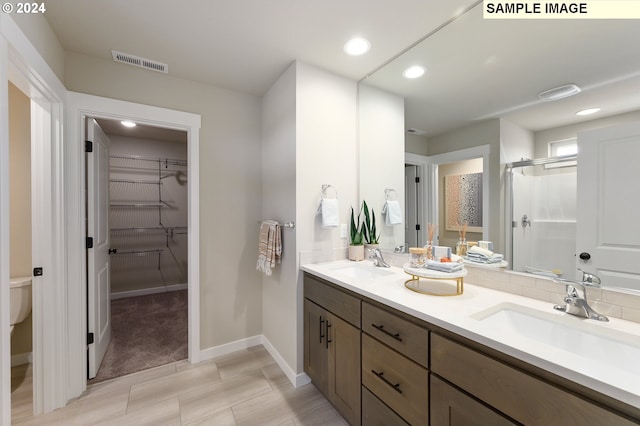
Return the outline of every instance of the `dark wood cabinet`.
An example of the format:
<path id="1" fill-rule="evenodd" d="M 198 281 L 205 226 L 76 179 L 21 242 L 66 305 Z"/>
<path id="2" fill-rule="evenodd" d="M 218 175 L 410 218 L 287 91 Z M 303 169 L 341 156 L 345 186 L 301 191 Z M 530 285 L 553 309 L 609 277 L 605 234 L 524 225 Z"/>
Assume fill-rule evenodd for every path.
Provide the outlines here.
<path id="1" fill-rule="evenodd" d="M 308 274 L 304 276 L 304 369 L 314 384 L 351 425 L 428 425 L 432 426 L 515 425 L 585 425 L 620 426 L 640 424 L 640 412 L 637 406 L 631 407 L 589 389 L 576 388 L 576 383 L 529 364 L 368 298 Z"/>
<path id="2" fill-rule="evenodd" d="M 338 311 L 349 312 L 348 318 L 357 317 L 359 323 L 359 299 L 356 306 L 351 295 L 335 293 L 336 290 L 316 280 L 305 280 L 305 288 L 312 287 L 312 292 L 305 292 L 305 296 L 316 294 L 321 294 L 315 300 L 307 297 L 304 301 L 304 369 L 316 387 L 334 406 L 351 425 L 359 425 L 361 413 L 361 384 L 360 367 L 361 351 L 360 330 L 334 313 L 316 303 L 326 301 Z M 325 293 L 321 290 L 323 285 L 328 289 Z"/>
<path id="3" fill-rule="evenodd" d="M 431 397 L 430 426 L 513 426 L 517 424 L 511 421 L 503 416 L 435 376 L 431 375 L 430 379 Z"/>

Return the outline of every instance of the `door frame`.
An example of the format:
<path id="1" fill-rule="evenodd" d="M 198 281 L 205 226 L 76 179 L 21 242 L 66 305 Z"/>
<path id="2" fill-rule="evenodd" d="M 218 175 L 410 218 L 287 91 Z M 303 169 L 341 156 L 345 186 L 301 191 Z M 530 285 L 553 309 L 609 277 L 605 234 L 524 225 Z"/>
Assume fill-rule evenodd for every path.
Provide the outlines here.
<path id="1" fill-rule="evenodd" d="M 421 233 L 423 233 L 426 237 L 426 227 L 427 223 L 430 223 L 430 212 L 428 209 L 428 203 L 433 201 L 428 196 L 431 189 L 431 177 L 428 171 L 429 157 L 417 154 L 405 152 L 405 164 L 416 166 L 417 173 L 421 180 L 420 188 L 422 189 L 418 203 L 418 208 L 422 217 L 417 219 L 422 227 Z M 405 194 L 405 199 L 407 198 L 407 194 Z M 406 249 L 408 253 L 408 247 Z"/>
<path id="2" fill-rule="evenodd" d="M 488 240 L 490 233 L 489 215 L 490 193 L 490 177 L 492 173 L 489 161 L 490 149 L 490 145 L 483 145 L 479 146 L 426 157 L 428 171 L 426 174 L 428 183 L 425 186 L 426 196 L 429 201 L 429 208 L 426 210 L 429 223 L 439 223 L 438 200 L 439 200 L 438 181 L 439 176 L 438 171 L 438 165 L 479 158 L 483 158 L 483 177 L 482 181 L 483 191 L 483 238 Z"/>
<path id="3" fill-rule="evenodd" d="M 68 266 L 69 270 L 67 307 L 69 319 L 65 337 L 67 341 L 68 396 L 72 398 L 80 395 L 86 389 L 87 381 L 86 335 L 87 331 L 86 284 L 86 260 L 84 255 L 86 232 L 83 222 L 86 197 L 84 191 L 85 162 L 84 154 L 85 117 L 119 120 L 129 119 L 141 124 L 187 131 L 188 181 L 188 354 L 190 363 L 197 363 L 200 359 L 200 317 L 199 296 L 200 292 L 199 225 L 199 134 L 201 123 L 201 115 L 72 92 L 67 92 L 67 128 L 66 183 L 69 195 L 67 199 L 68 241 Z"/>
<path id="4" fill-rule="evenodd" d="M 64 362 L 59 350 L 62 345 L 57 333 L 65 328 L 65 292 L 66 272 L 64 266 L 65 239 L 63 166 L 63 104 L 66 94 L 64 86 L 39 53 L 8 14 L 0 14 L 0 118 L 0 221 L 0 233 L 6 236 L 9 232 L 9 225 L 8 120 L 8 81 L 12 82 L 31 99 L 32 159 L 32 224 L 34 239 L 39 243 L 32 246 L 32 264 L 43 267 L 44 275 L 32 279 L 33 309 L 33 395 L 34 413 L 50 411 L 66 403 L 63 384 L 65 375 Z M 0 320 L 0 425 L 11 424 L 11 367 L 9 321 L 9 242 L 5 237 L 0 244 L 0 296 L 2 306 Z"/>

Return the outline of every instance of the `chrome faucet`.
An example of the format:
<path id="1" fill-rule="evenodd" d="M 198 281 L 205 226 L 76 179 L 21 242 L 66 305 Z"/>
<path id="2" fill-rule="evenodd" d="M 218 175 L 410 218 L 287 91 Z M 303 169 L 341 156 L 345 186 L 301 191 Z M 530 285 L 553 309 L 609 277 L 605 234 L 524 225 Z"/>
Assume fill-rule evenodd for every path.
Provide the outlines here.
<path id="1" fill-rule="evenodd" d="M 406 241 L 404 244 L 399 245 L 394 248 L 394 253 L 406 253 L 408 244 Z"/>
<path id="2" fill-rule="evenodd" d="M 387 268 L 391 266 L 385 261 L 381 252 L 378 248 L 374 248 L 376 249 L 369 249 L 369 254 L 368 258 L 373 260 L 373 265 L 377 267 L 385 267 Z"/>
<path id="3" fill-rule="evenodd" d="M 566 305 L 555 305 L 554 309 L 584 318 L 593 319 L 600 321 L 610 321 L 607 317 L 598 313 L 590 307 L 587 301 L 587 286 L 599 286 L 601 282 L 600 278 L 593 274 L 587 273 L 581 270 L 583 273 L 582 282 L 558 278 L 553 279 L 554 282 L 566 285 L 567 294 L 564 298 Z"/>

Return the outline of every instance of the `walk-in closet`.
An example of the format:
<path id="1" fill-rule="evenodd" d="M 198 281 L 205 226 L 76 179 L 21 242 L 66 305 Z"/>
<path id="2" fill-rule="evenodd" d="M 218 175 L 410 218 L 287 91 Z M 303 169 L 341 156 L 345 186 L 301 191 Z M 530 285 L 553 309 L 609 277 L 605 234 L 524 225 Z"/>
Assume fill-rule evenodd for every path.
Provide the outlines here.
<path id="1" fill-rule="evenodd" d="M 187 243 L 188 193 L 187 188 L 188 182 L 187 145 L 185 132 L 138 125 L 127 127 L 117 120 L 96 120 L 109 139 L 109 203 L 111 340 L 96 376 L 89 383 L 94 383 L 187 358 L 188 350 L 187 306 L 188 260 Z"/>

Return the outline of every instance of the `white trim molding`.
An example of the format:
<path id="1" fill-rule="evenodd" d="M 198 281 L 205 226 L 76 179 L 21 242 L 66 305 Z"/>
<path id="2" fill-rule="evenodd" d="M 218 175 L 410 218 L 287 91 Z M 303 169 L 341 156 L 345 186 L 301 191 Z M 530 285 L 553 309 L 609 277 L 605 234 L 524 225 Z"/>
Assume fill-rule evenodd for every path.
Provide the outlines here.
<path id="1" fill-rule="evenodd" d="M 201 115 L 72 92 L 67 93 L 67 151 L 65 161 L 66 186 L 68 190 L 67 205 L 68 243 L 67 247 L 68 283 L 68 334 L 66 338 L 68 345 L 67 363 L 69 371 L 67 381 L 68 397 L 78 397 L 86 388 L 86 320 L 87 316 L 85 279 L 87 266 L 84 254 L 85 228 L 78 225 L 84 222 L 84 178 L 85 172 L 84 151 L 85 117 L 91 117 L 120 120 L 131 119 L 140 124 L 187 131 L 188 169 L 188 294 L 189 362 L 196 363 L 200 360 L 200 331 L 199 204 L 199 134 L 201 123 Z"/>
<path id="2" fill-rule="evenodd" d="M 34 265 L 43 267 L 45 274 L 33 280 L 33 396 L 34 412 L 51 411 L 67 402 L 64 386 L 66 376 L 63 335 L 66 328 L 66 316 L 65 226 L 63 170 L 63 102 L 66 96 L 66 89 L 39 53 L 8 14 L 0 14 L 0 80 L 2 84 L 0 100 L 2 115 L 0 119 L 0 158 L 4 161 L 8 145 L 7 122 L 8 116 L 7 81 L 11 81 L 32 100 L 32 167 L 37 169 L 32 182 L 33 192 L 40 195 L 32 206 L 32 225 L 39 238 L 32 248 L 32 258 Z M 9 249 L 7 239 L 3 239 L 0 248 L 0 296 L 3 314 L 0 319 L 1 373 L 1 395 L 0 424 L 10 424 L 10 377 L 9 328 L 5 326 L 5 304 L 8 298 L 9 262 Z M 5 236 L 8 232 L 8 167 L 0 166 L 0 233 Z"/>
<path id="3" fill-rule="evenodd" d="M 114 300 L 132 297 L 135 297 L 161 293 L 179 291 L 188 289 L 188 283 L 183 284 L 177 284 L 159 287 L 146 288 L 142 289 L 113 293 L 112 292 L 110 296 L 110 300 Z"/>
<path id="4" fill-rule="evenodd" d="M 307 384 L 311 382 L 309 376 L 304 373 L 298 374 L 288 365 L 284 359 L 267 338 L 263 335 L 258 335 L 243 339 L 203 350 L 200 353 L 200 361 L 213 360 L 219 357 L 230 354 L 234 352 L 251 348 L 256 346 L 263 345 L 276 362 L 281 369 L 292 384 L 296 388 Z"/>

